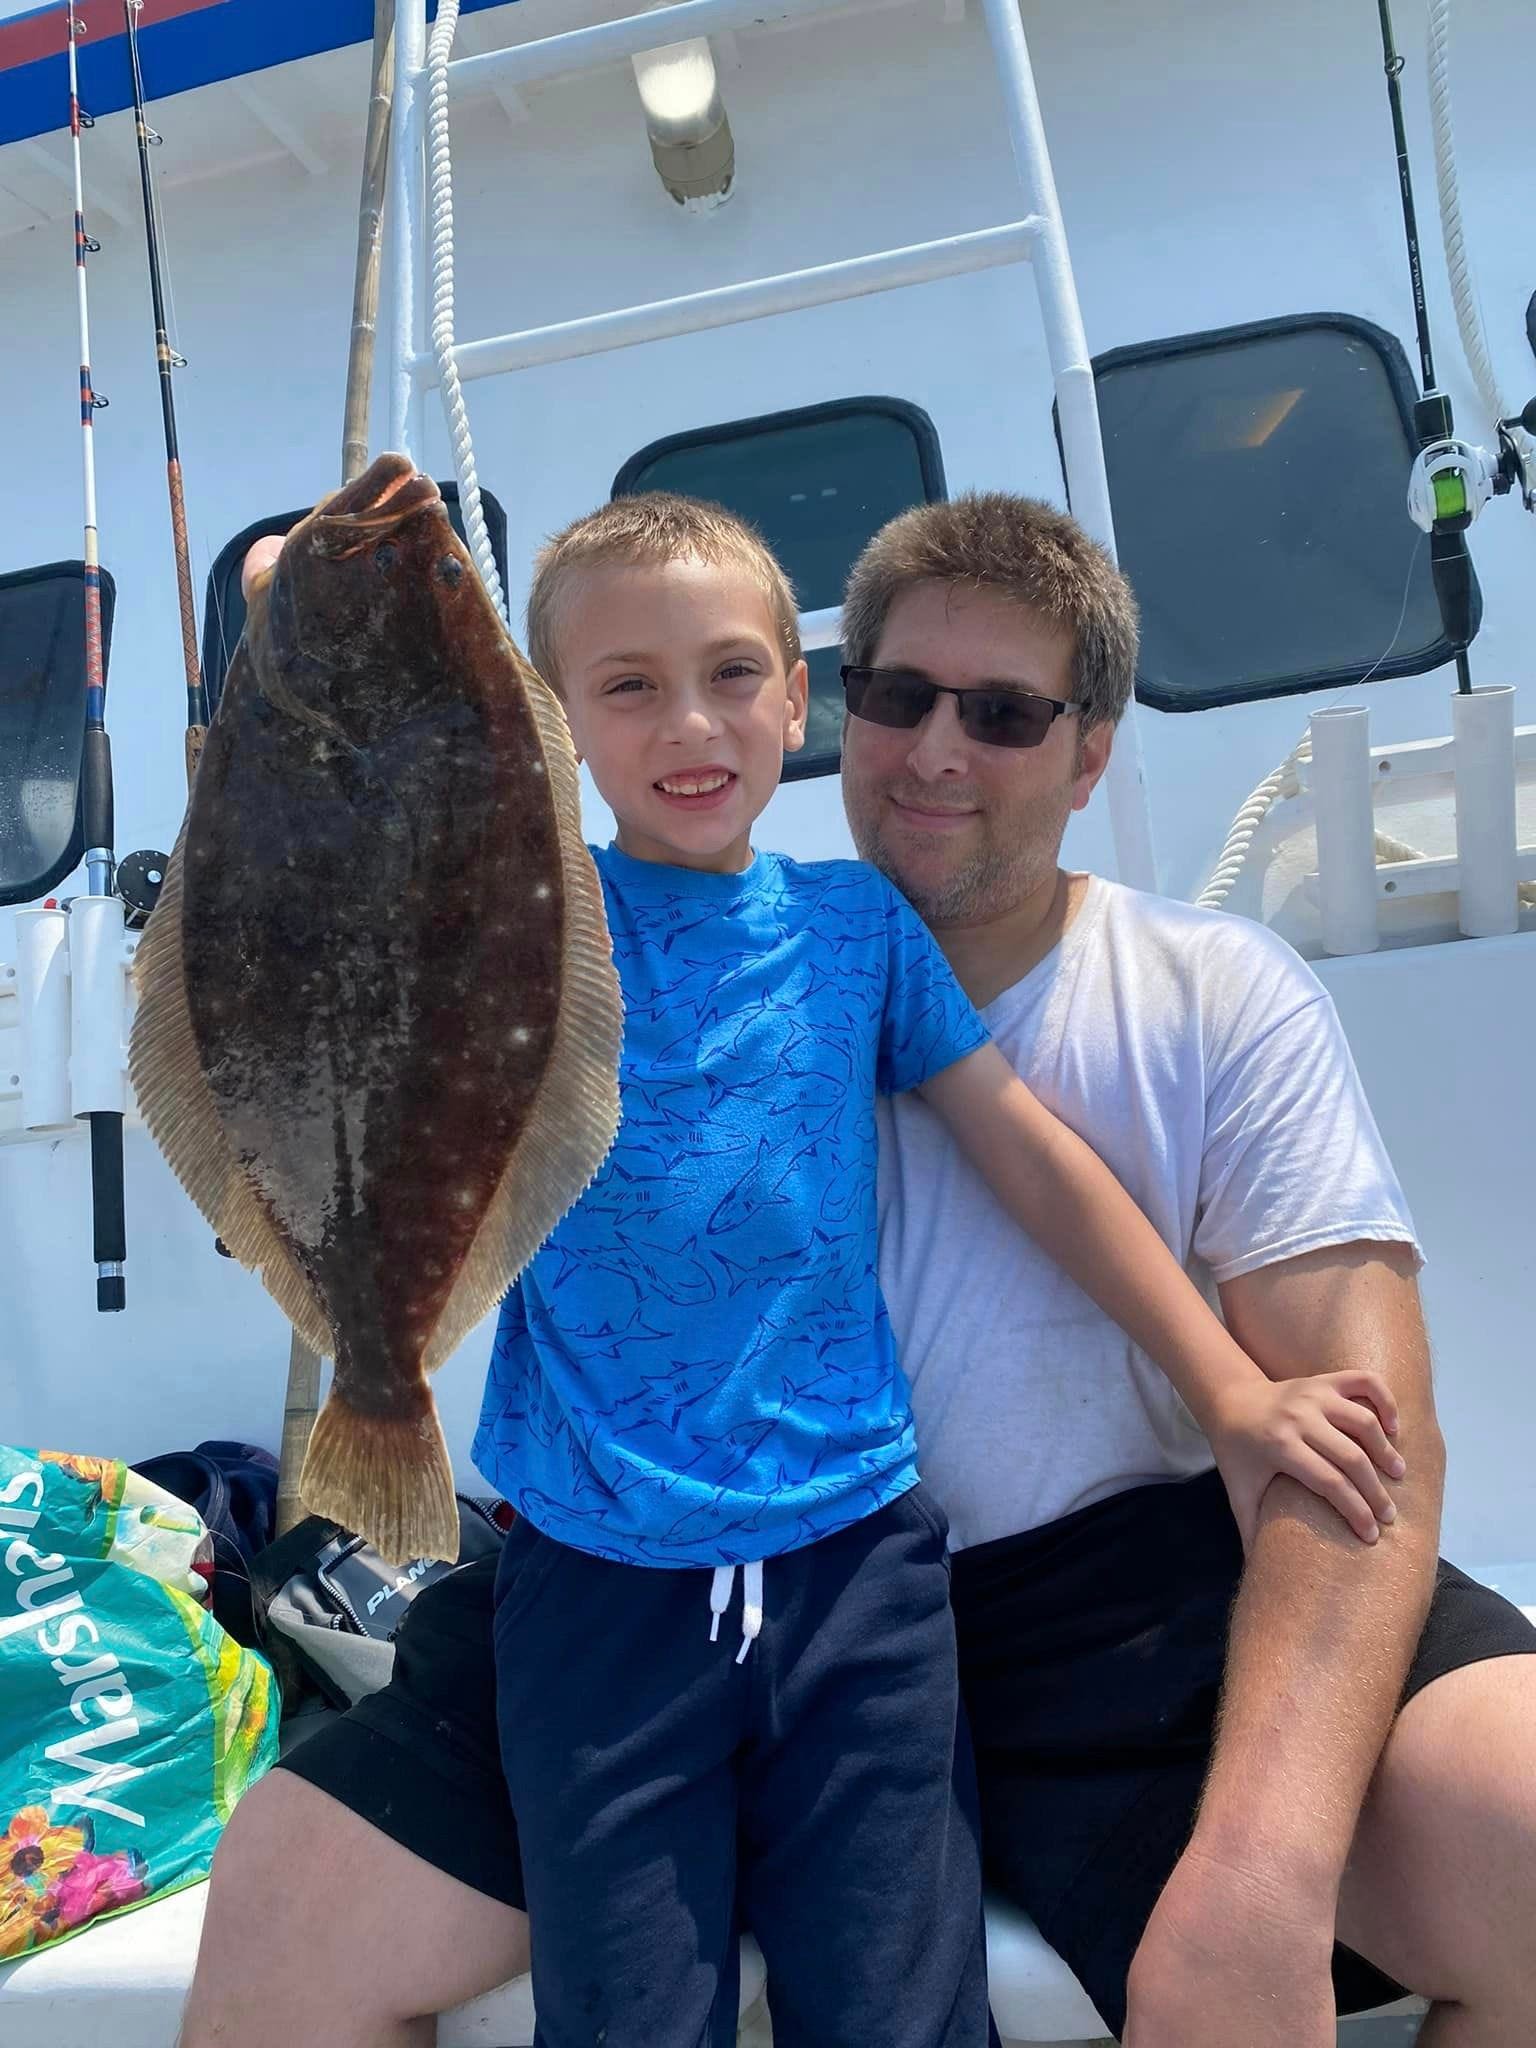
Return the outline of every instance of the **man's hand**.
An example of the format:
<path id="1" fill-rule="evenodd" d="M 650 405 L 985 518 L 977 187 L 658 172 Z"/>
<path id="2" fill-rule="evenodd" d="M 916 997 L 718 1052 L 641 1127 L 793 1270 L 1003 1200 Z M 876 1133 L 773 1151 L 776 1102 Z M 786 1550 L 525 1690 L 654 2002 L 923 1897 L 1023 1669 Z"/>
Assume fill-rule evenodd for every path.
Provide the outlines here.
<path id="1" fill-rule="evenodd" d="M 1250 1870 L 1218 1863 L 1192 1846 L 1173 1873 L 1147 1927 L 1130 1972 L 1125 2048 L 1284 2048 L 1332 2048 L 1337 2034 L 1330 1971 L 1335 1903 L 1331 1888 L 1311 1889 L 1303 1880 L 1282 1890 L 1261 1884 Z"/>
<path id="2" fill-rule="evenodd" d="M 1289 1476 L 1331 1505 L 1362 1542 L 1376 1543 L 1382 1526 L 1396 1519 L 1396 1506 L 1381 1476 L 1400 1481 L 1407 1467 L 1391 1439 L 1398 1431 L 1397 1406 L 1389 1386 L 1379 1373 L 1356 1369 L 1273 1382 L 1260 1377 L 1230 1382 L 1209 1423 L 1209 1437 L 1246 1550 L 1252 1549 L 1262 1498 L 1274 1477 Z"/>

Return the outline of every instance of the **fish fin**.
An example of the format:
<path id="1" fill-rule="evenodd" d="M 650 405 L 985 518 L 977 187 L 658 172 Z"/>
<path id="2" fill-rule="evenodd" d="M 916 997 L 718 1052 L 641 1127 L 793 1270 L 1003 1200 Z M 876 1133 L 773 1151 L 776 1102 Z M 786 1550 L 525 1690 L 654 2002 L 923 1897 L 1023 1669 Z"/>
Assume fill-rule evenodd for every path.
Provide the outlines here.
<path id="1" fill-rule="evenodd" d="M 425 1556 L 455 1563 L 459 1554 L 460 1528 L 451 1463 L 439 1419 L 430 1398 L 419 1412 L 387 1417 L 363 1412 L 349 1404 L 334 1384 L 313 1428 L 300 1479 L 300 1495 L 310 1511 L 335 1521 L 370 1542 L 387 1563 L 399 1565 Z"/>
<path id="2" fill-rule="evenodd" d="M 561 844 L 565 911 L 560 1014 L 551 1059 L 527 1124 L 428 1343 L 423 1365 L 433 1372 L 503 1296 L 561 1218 L 590 1185 L 612 1146 L 619 1120 L 618 1064 L 624 1021 L 600 881 L 582 839 L 579 770 L 562 706 L 543 681 L 522 661 L 518 662 L 544 755 Z"/>
<path id="3" fill-rule="evenodd" d="M 260 1269 L 263 1282 L 310 1349 L 323 1357 L 334 1350 L 334 1337 L 317 1295 L 276 1230 L 253 1183 L 236 1160 L 205 1076 L 187 999 L 182 924 L 187 826 L 185 822 L 168 865 L 162 892 L 135 955 L 134 977 L 139 999 L 130 1038 L 129 1073 L 141 1114 L 183 1187 L 234 1258 L 247 1268 Z"/>

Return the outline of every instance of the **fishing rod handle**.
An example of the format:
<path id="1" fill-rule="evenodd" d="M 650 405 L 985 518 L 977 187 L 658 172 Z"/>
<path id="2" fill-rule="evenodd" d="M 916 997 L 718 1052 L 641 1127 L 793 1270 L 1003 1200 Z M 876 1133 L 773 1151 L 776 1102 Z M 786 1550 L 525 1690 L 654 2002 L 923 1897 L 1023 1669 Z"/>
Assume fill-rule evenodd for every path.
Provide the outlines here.
<path id="1" fill-rule="evenodd" d="M 93 1255 L 97 1269 L 97 1312 L 119 1312 L 127 1305 L 123 1269 L 126 1253 L 123 1158 L 123 1117 L 120 1112 L 99 1111 L 89 1114 L 91 1158 L 93 1227 Z"/>
<path id="2" fill-rule="evenodd" d="M 110 738 L 103 727 L 88 725 L 83 737 L 81 788 L 82 821 L 86 848 L 111 850 L 114 842 L 114 808 Z"/>

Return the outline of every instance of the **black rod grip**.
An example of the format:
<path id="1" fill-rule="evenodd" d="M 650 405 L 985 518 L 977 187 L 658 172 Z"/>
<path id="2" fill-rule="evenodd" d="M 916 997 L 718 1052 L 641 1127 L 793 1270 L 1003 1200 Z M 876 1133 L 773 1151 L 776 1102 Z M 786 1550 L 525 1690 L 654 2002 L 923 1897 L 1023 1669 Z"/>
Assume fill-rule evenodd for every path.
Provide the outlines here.
<path id="1" fill-rule="evenodd" d="M 1432 533 L 1430 546 L 1432 577 L 1445 635 L 1454 649 L 1465 649 L 1470 643 L 1474 634 L 1472 564 L 1464 533 L 1457 531 Z"/>
<path id="2" fill-rule="evenodd" d="M 93 1255 L 98 1268 L 110 1264 L 122 1265 L 126 1258 L 126 1238 L 123 1161 L 123 1117 L 120 1112 L 100 1111 L 89 1114 L 92 1181 Z M 125 1305 L 125 1282 L 122 1274 L 102 1274 L 98 1269 L 97 1306 L 100 1312 L 120 1311 Z"/>
<path id="3" fill-rule="evenodd" d="M 109 735 L 102 727 L 87 727 L 83 739 L 81 797 L 85 845 L 87 849 L 103 848 L 111 850 L 114 839 L 114 814 L 111 752 Z"/>

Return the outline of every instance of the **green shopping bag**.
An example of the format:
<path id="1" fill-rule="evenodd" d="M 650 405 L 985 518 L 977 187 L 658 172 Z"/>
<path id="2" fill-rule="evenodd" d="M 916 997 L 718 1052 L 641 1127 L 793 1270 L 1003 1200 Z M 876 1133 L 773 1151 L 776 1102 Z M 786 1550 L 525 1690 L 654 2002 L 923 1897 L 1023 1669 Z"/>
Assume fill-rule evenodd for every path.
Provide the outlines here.
<path id="1" fill-rule="evenodd" d="M 7 1959 L 206 1877 L 219 1832 L 238 1798 L 277 1758 L 278 1697 L 268 1664 L 223 1632 L 199 1602 L 210 1543 L 198 1514 L 118 1461 L 0 1446 L 0 1959 Z"/>

